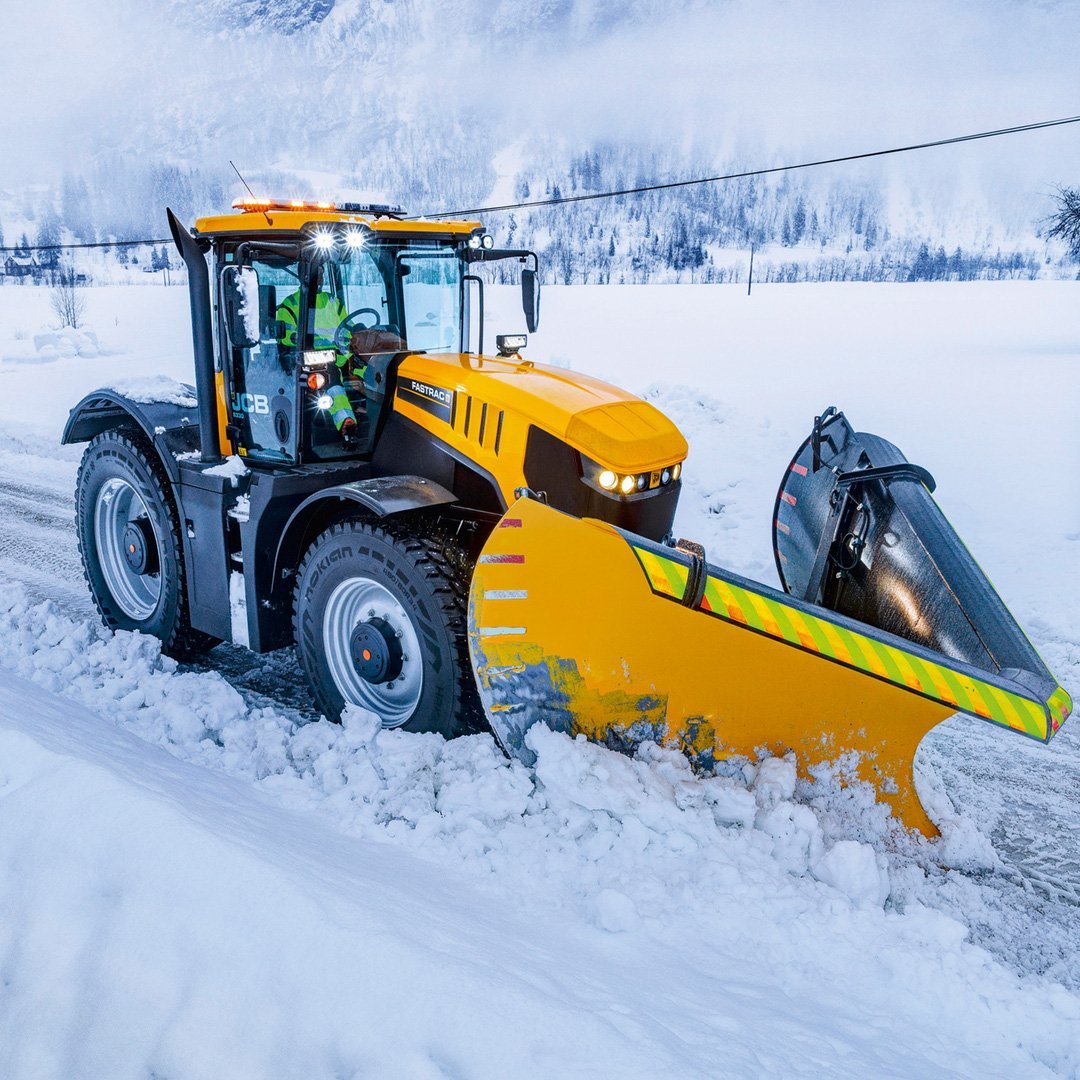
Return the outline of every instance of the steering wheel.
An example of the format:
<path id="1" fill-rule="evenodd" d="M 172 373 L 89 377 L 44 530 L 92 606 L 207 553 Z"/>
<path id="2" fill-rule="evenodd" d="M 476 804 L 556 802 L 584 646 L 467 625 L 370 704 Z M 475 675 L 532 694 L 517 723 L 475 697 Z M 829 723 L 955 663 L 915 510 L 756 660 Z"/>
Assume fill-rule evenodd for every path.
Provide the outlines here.
<path id="1" fill-rule="evenodd" d="M 351 335 L 354 329 L 369 330 L 385 330 L 389 334 L 401 337 L 399 330 L 393 323 L 381 323 L 382 313 L 374 308 L 358 308 L 354 311 L 351 311 L 342 319 L 334 333 L 334 347 L 339 352 L 349 352 L 349 342 L 346 335 Z M 368 326 L 356 326 L 355 321 L 362 315 L 375 315 L 375 322 Z"/>
<path id="2" fill-rule="evenodd" d="M 372 330 L 381 329 L 380 322 L 382 316 L 380 311 L 370 307 L 361 307 L 347 314 L 338 326 L 334 336 L 334 346 L 338 352 L 343 353 L 348 350 L 348 341 L 346 335 L 350 335 L 354 329 Z M 370 315 L 375 317 L 375 322 L 369 326 L 356 326 L 356 320 L 365 315 Z"/>

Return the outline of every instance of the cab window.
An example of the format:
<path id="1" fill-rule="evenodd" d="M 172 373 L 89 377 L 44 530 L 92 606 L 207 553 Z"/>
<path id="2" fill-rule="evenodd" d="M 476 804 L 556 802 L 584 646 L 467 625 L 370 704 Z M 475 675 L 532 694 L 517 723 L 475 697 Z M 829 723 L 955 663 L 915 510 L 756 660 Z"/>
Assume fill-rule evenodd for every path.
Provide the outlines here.
<path id="1" fill-rule="evenodd" d="M 398 255 L 398 273 L 402 281 L 405 333 L 410 351 L 460 351 L 461 263 L 455 251 L 445 247 L 426 250 L 418 246 L 410 246 Z"/>

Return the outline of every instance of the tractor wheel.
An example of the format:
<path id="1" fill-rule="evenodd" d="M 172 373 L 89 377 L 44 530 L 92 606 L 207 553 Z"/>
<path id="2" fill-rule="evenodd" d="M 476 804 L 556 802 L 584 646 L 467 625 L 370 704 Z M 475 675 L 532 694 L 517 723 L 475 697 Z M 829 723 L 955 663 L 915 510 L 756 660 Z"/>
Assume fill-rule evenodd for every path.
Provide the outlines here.
<path id="1" fill-rule="evenodd" d="M 309 549 L 298 572 L 294 598 L 294 630 L 301 661 L 320 710 L 331 720 L 338 721 L 347 702 L 378 715 L 384 727 L 437 733 L 450 737 L 482 729 L 482 713 L 467 654 L 466 609 L 469 574 L 464 554 L 432 521 L 413 519 L 376 524 L 355 520 L 335 524 L 320 535 Z"/>
<path id="2" fill-rule="evenodd" d="M 217 640 L 192 629 L 188 617 L 179 522 L 167 479 L 152 450 L 120 431 L 107 431 L 93 438 L 83 456 L 77 479 L 76 497 L 78 541 L 86 578 L 95 603 L 105 624 L 114 629 L 138 631 L 160 638 L 163 652 L 183 658 L 217 644 Z"/>

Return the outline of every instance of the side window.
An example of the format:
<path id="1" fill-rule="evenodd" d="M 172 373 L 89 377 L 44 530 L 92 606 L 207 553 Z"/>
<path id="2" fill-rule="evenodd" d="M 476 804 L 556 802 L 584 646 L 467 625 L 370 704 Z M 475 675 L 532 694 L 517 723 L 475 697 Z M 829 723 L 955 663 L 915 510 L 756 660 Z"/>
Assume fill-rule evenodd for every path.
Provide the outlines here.
<path id="1" fill-rule="evenodd" d="M 251 349 L 232 349 L 230 412 L 231 424 L 240 430 L 240 441 L 251 458 L 275 461 L 294 461 L 296 456 L 296 432 L 297 373 L 301 343 L 299 330 L 300 310 L 299 270 L 297 260 L 266 256 L 250 260 L 250 264 L 259 276 L 259 343 Z"/>

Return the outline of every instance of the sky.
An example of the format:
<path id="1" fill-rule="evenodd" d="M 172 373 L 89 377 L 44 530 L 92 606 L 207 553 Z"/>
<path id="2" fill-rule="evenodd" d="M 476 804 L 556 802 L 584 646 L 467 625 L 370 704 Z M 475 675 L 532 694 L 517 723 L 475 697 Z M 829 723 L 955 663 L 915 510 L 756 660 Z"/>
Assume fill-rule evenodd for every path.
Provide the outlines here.
<path id="1" fill-rule="evenodd" d="M 355 167 L 372 133 L 466 131 L 490 145 L 492 155 L 510 142 L 580 145 L 599 139 L 670 145 L 674 170 L 690 151 L 714 160 L 764 164 L 851 152 L 1080 113 L 1080 5 L 1067 2 L 917 2 L 894 5 L 746 0 L 710 4 L 683 0 L 538 0 L 526 6 L 513 2 L 339 0 L 324 20 L 287 35 L 251 20 L 252 6 L 211 0 L 185 5 L 158 0 L 44 0 L 32 5 L 5 0 L 5 39 L 0 60 L 9 94 L 0 115 L 0 186 L 45 183 L 104 154 L 160 156 L 184 165 L 213 166 L 239 154 L 251 169 Z M 984 180 L 1042 192 L 1080 175 L 1080 125 L 891 162 L 888 175 Z M 299 0 L 276 0 L 269 5 L 278 26 L 285 8 L 294 14 Z"/>

